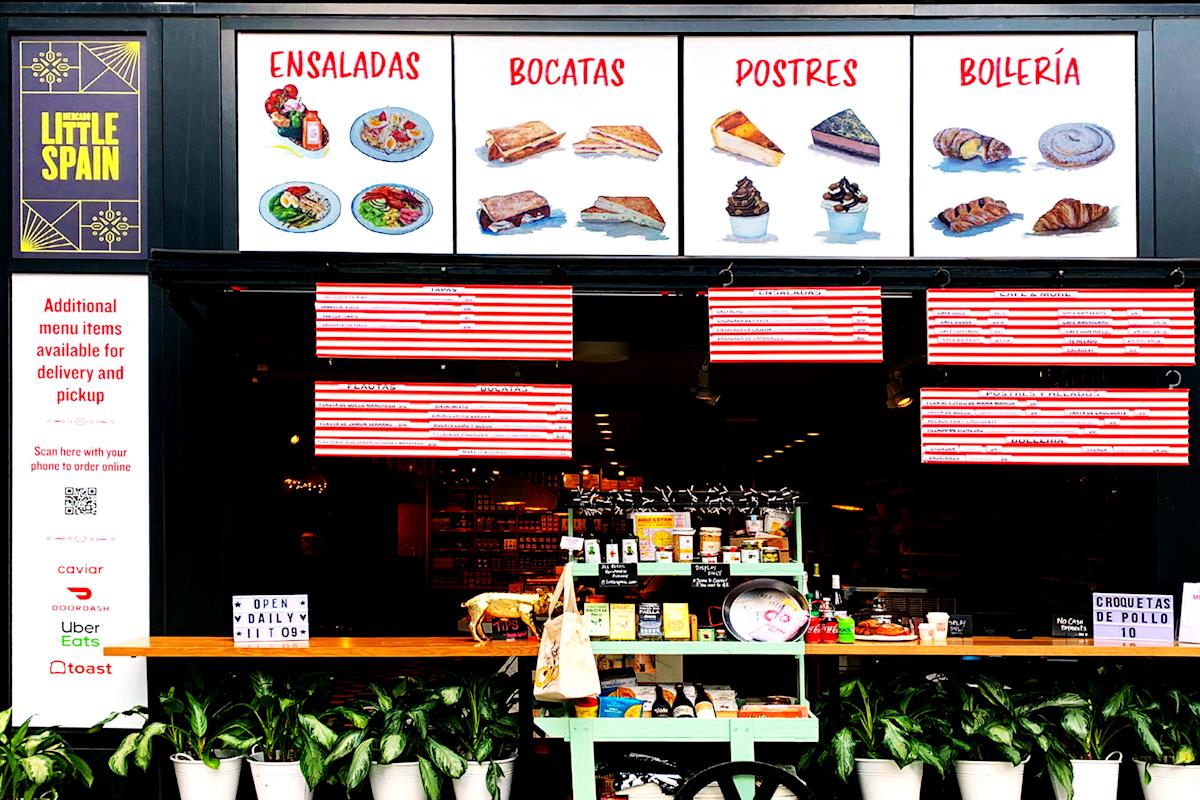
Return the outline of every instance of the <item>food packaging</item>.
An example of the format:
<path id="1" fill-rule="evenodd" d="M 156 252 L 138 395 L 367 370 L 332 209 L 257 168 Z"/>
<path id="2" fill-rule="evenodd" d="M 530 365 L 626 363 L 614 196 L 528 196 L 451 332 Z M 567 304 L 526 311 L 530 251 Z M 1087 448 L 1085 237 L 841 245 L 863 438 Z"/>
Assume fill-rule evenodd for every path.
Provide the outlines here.
<path id="1" fill-rule="evenodd" d="M 935 627 L 932 623 L 918 623 L 918 633 L 921 643 L 931 643 L 934 641 Z"/>
<path id="2" fill-rule="evenodd" d="M 672 544 L 672 529 L 691 528 L 691 516 L 690 512 L 670 513 L 634 512 L 632 516 L 634 533 L 639 545 L 639 556 L 641 561 L 650 562 L 655 561 L 657 547 Z"/>
<path id="3" fill-rule="evenodd" d="M 581 718 L 593 718 L 598 716 L 599 699 L 595 697 L 589 697 L 576 700 L 574 704 L 575 712 L 575 716 Z"/>
<path id="4" fill-rule="evenodd" d="M 724 548 L 722 552 L 722 563 L 740 563 L 741 557 L 739 548 L 734 546 Z"/>
<path id="5" fill-rule="evenodd" d="M 742 563 L 760 563 L 760 550 L 755 547 L 748 547 L 744 544 L 740 551 L 740 556 Z"/>
<path id="6" fill-rule="evenodd" d="M 620 563 L 621 561 L 620 545 L 615 542 L 610 542 L 605 545 L 605 563 Z"/>
<path id="7" fill-rule="evenodd" d="M 738 717 L 745 718 L 806 718 L 810 716 L 808 705 L 789 704 L 747 703 L 738 710 Z"/>
<path id="8" fill-rule="evenodd" d="M 929 612 L 927 615 L 928 623 L 933 625 L 933 635 L 934 641 L 943 642 L 947 640 L 949 629 L 949 614 L 945 612 Z"/>
<path id="9" fill-rule="evenodd" d="M 604 696 L 599 698 L 598 716 L 602 718 L 640 718 L 642 714 L 643 702 L 635 697 Z"/>
<path id="10" fill-rule="evenodd" d="M 631 603 L 612 603 L 610 607 L 609 639 L 617 641 L 634 641 L 637 637 L 637 615 L 635 606 Z"/>
<path id="11" fill-rule="evenodd" d="M 693 559 L 694 547 L 694 533 L 691 529 L 673 530 L 673 541 L 675 562 L 691 562 Z"/>
<path id="12" fill-rule="evenodd" d="M 699 552 L 701 556 L 710 555 L 719 555 L 721 548 L 722 532 L 720 528 L 712 527 L 701 527 L 699 533 Z"/>
<path id="13" fill-rule="evenodd" d="M 587 624 L 590 639 L 608 639 L 610 629 L 610 604 L 605 602 L 591 602 L 584 604 L 584 612 Z"/>
<path id="14" fill-rule="evenodd" d="M 655 560 L 660 563 L 670 563 L 674 560 L 673 547 L 672 545 L 658 547 Z"/>
<path id="15" fill-rule="evenodd" d="M 690 640 L 689 608 L 687 603 L 662 603 L 662 637 L 669 640 Z"/>
<path id="16" fill-rule="evenodd" d="M 777 534 L 787 524 L 792 520 L 792 513 L 773 509 L 768 509 L 763 511 L 763 529 L 766 534 Z"/>
<path id="17" fill-rule="evenodd" d="M 639 560 L 639 547 L 637 538 L 622 539 L 621 559 L 623 563 L 637 563 Z"/>
<path id="18" fill-rule="evenodd" d="M 650 601 L 637 603 L 637 639 L 642 640 L 663 640 L 663 603 Z"/>
<path id="19" fill-rule="evenodd" d="M 584 559 L 586 563 L 601 563 L 601 549 L 599 541 L 595 539 L 587 539 L 584 543 Z"/>

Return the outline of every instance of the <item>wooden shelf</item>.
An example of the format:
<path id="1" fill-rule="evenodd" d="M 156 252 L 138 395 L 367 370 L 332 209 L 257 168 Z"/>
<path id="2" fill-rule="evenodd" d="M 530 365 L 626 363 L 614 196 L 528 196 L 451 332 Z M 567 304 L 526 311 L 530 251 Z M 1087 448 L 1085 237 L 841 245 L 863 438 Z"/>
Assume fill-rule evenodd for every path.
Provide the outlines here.
<path id="1" fill-rule="evenodd" d="M 688 719 L 620 718 L 602 719 L 596 718 L 534 717 L 533 724 L 549 738 L 563 739 L 567 741 L 582 739 L 595 742 L 658 742 L 667 741 L 690 742 L 729 742 L 734 740 L 770 742 L 814 742 L 818 740 L 818 720 L 814 717 L 787 719 L 753 718 Z"/>
<path id="2" fill-rule="evenodd" d="M 593 651 L 597 654 L 633 655 L 637 654 L 656 655 L 728 655 L 733 656 L 782 655 L 801 657 L 806 654 L 806 645 L 802 642 L 745 642 L 733 640 L 705 642 L 695 641 L 669 641 L 641 640 L 631 641 L 593 640 L 592 645 Z"/>
<path id="3" fill-rule="evenodd" d="M 874 642 L 859 641 L 852 644 L 805 644 L 805 654 L 816 656 L 976 656 L 1059 657 L 1200 657 L 1200 644 L 1165 643 L 1153 644 L 1134 644 L 1117 641 L 1097 641 L 1090 639 L 1062 639 L 1046 637 L 1019 639 L 1004 637 L 975 637 L 971 638 L 952 638 L 943 644 L 922 644 L 916 641 L 906 642 Z"/>
<path id="4" fill-rule="evenodd" d="M 803 574 L 804 568 L 800 562 L 778 563 L 739 563 L 730 564 L 730 577 L 764 576 L 780 578 L 798 578 Z M 693 564 L 684 562 L 638 562 L 637 567 L 639 577 L 656 576 L 690 576 Z M 595 577 L 598 573 L 600 564 L 577 562 L 573 565 L 573 573 L 575 577 Z"/>
<path id="5" fill-rule="evenodd" d="M 468 636 L 436 637 L 314 637 L 305 645 L 299 643 L 280 646 L 235 646 L 231 637 L 167 636 L 142 638 L 105 647 L 103 655 L 176 658 L 432 658 L 537 656 L 538 641 L 476 643 Z"/>

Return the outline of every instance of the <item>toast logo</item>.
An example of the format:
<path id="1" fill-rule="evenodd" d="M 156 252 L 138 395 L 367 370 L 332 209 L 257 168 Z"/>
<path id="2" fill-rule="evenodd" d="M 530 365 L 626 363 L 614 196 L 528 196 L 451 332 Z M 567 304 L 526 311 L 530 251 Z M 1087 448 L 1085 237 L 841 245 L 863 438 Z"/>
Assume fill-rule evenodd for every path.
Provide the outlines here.
<path id="1" fill-rule="evenodd" d="M 84 601 L 91 599 L 93 593 L 91 589 L 86 587 L 67 587 L 67 591 L 71 592 L 78 599 Z"/>
<path id="2" fill-rule="evenodd" d="M 58 660 L 52 660 L 49 666 L 49 675 L 90 675 L 94 676 L 103 675 L 112 676 L 112 664 L 80 664 Z"/>

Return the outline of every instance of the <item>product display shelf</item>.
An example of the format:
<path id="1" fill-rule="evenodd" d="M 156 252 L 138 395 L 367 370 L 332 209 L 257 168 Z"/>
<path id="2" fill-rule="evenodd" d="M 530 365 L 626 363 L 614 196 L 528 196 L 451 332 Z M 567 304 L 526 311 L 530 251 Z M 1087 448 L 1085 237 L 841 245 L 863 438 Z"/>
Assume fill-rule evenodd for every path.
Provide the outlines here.
<path id="1" fill-rule="evenodd" d="M 716 742 L 729 744 L 731 760 L 754 760 L 756 742 L 818 742 L 818 722 L 815 717 L 789 719 L 736 718 L 700 719 L 665 719 L 535 718 L 534 722 L 548 737 L 564 739 L 571 750 L 572 796 L 577 800 L 596 800 L 596 762 L 594 745 L 598 742 Z M 614 654 L 760 656 L 784 656 L 796 659 L 796 695 L 800 703 L 807 705 L 803 642 L 677 641 L 625 641 L 597 640 L 591 644 L 597 655 Z M 737 563 L 729 565 L 731 582 L 736 578 L 771 577 L 796 583 L 803 592 L 804 569 L 801 562 L 782 563 Z M 691 575 L 692 563 L 647 562 L 638 564 L 638 577 Z M 578 563 L 573 565 L 575 578 L 593 578 L 599 575 L 599 564 Z M 801 513 L 798 505 L 794 511 L 795 554 L 802 554 Z M 568 517 L 568 532 L 574 536 L 575 517 L 572 512 Z M 741 785 L 742 779 L 738 779 L 743 793 L 754 791 Z"/>

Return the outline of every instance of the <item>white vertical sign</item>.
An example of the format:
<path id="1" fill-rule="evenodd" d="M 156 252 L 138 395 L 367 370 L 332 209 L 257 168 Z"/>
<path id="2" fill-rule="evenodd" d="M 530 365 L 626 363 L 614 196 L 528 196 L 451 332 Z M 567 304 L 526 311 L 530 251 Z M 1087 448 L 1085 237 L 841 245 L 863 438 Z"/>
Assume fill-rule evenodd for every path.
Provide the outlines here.
<path id="1" fill-rule="evenodd" d="M 11 476 L 12 554 L 12 643 L 11 686 L 16 720 L 36 714 L 35 724 L 86 728 L 112 711 L 147 702 L 146 663 L 140 658 L 104 658 L 103 646 L 149 634 L 148 282 L 144 276 L 38 274 L 12 276 L 10 357 L 12 406 Z M 137 721 L 125 717 L 115 725 L 133 725 Z"/>

